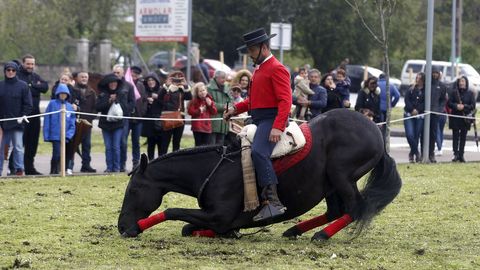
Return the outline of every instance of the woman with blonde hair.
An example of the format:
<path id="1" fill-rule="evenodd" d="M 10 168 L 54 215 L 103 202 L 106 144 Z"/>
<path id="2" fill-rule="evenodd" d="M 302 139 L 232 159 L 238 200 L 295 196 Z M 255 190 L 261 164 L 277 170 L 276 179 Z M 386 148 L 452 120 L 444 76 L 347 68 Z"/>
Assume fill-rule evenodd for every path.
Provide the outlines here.
<path id="1" fill-rule="evenodd" d="M 192 121 L 191 126 L 193 133 L 195 142 L 195 146 L 208 145 L 212 131 L 211 120 L 210 121 L 211 116 L 217 114 L 217 109 L 215 105 L 214 101 L 212 97 L 207 91 L 207 89 L 204 83 L 200 82 L 193 86 L 193 99 L 189 103 L 188 108 L 188 112 L 192 117 L 192 119 L 207 119 L 200 121 Z"/>

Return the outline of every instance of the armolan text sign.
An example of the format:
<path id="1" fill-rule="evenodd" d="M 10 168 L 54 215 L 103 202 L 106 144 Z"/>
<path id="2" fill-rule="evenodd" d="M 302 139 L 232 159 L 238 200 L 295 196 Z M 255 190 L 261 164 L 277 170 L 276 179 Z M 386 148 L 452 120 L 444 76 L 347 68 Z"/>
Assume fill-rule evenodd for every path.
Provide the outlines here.
<path id="1" fill-rule="evenodd" d="M 186 42 L 188 35 L 188 19 L 189 1 L 181 0 L 136 0 L 135 35 L 135 40 L 138 42 L 169 42 L 171 41 Z"/>

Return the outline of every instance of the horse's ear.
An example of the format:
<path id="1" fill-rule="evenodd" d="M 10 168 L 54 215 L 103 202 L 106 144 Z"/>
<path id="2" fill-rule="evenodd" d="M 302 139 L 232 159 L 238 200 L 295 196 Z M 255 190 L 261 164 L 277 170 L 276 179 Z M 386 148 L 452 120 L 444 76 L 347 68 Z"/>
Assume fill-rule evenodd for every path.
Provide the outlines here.
<path id="1" fill-rule="evenodd" d="M 140 173 L 143 174 L 149 162 L 148 157 L 145 153 L 142 153 L 140 161 L 139 169 L 138 167 Z"/>

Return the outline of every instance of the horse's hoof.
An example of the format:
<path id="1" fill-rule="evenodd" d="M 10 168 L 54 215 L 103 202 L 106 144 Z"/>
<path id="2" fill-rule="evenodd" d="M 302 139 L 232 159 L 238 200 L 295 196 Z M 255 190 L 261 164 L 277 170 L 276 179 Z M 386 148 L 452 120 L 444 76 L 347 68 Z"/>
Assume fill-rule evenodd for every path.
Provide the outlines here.
<path id="1" fill-rule="evenodd" d="M 284 237 L 286 237 L 292 240 L 297 240 L 295 239 L 299 238 L 297 237 L 302 235 L 302 233 L 298 228 L 297 226 L 293 226 L 287 230 L 281 235 Z"/>
<path id="2" fill-rule="evenodd" d="M 126 230 L 120 235 L 125 238 L 131 238 L 136 237 L 142 232 L 139 227 L 138 225 L 135 225 Z"/>
<path id="3" fill-rule="evenodd" d="M 326 242 L 329 238 L 327 234 L 322 230 L 322 231 L 315 233 L 311 239 L 312 242 Z"/>
<path id="4" fill-rule="evenodd" d="M 192 224 L 186 224 L 182 229 L 182 236 L 185 237 L 192 236 L 193 232 L 200 229 L 199 227 Z"/>

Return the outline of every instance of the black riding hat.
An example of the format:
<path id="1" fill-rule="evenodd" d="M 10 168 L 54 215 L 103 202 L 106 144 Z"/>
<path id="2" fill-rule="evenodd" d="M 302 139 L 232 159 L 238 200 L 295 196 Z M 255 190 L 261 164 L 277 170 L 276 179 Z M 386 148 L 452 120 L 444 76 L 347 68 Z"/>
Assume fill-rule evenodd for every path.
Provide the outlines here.
<path id="1" fill-rule="evenodd" d="M 268 35 L 267 34 L 264 28 L 259 28 L 255 30 L 254 30 L 243 35 L 243 39 L 245 44 L 237 48 L 237 50 L 242 50 L 251 46 L 262 43 L 276 36 L 276 34 Z"/>

